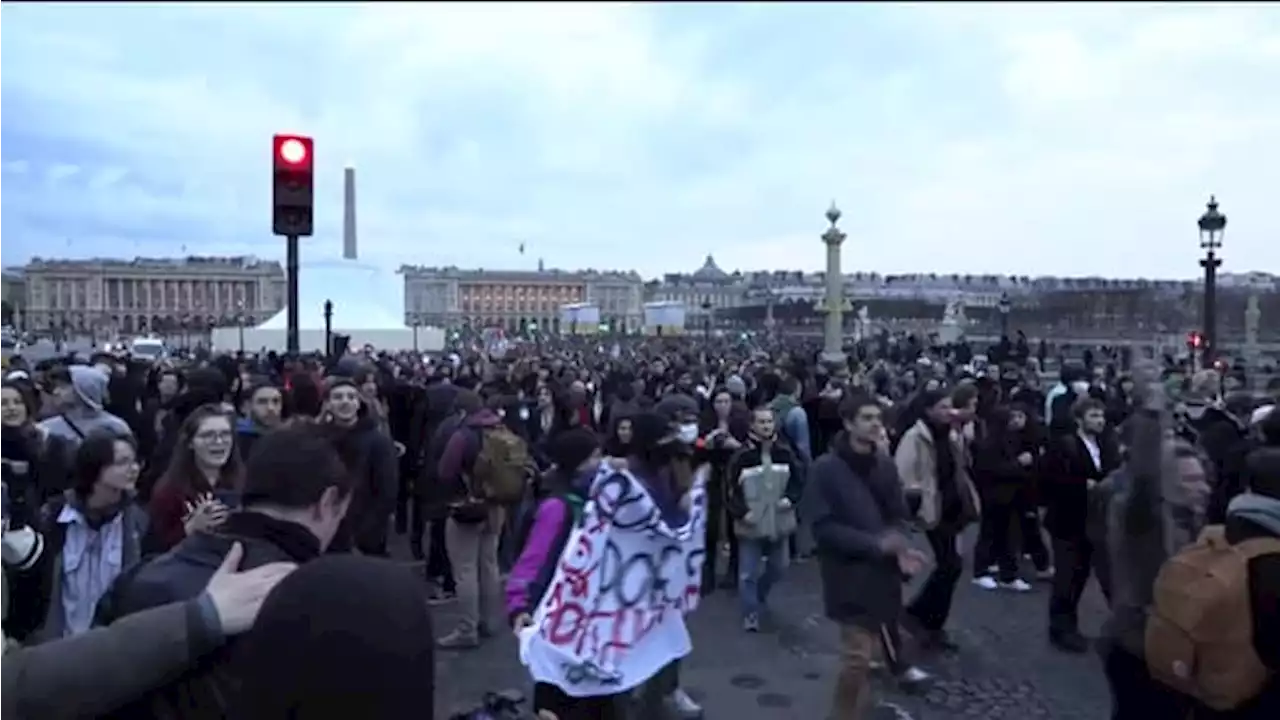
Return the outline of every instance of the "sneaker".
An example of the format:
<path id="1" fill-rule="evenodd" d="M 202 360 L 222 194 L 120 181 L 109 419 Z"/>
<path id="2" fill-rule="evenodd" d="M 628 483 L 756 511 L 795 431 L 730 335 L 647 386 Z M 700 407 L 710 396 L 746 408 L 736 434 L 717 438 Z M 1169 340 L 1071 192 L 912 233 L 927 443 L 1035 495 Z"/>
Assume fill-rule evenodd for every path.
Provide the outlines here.
<path id="1" fill-rule="evenodd" d="M 759 632 L 760 628 L 760 619 L 758 614 L 754 613 L 749 613 L 744 618 L 742 624 L 743 630 L 746 632 Z"/>
<path id="2" fill-rule="evenodd" d="M 896 678 L 901 689 L 909 693 L 915 692 L 934 678 L 931 674 L 915 666 L 910 666 L 900 674 Z"/>
<path id="3" fill-rule="evenodd" d="M 999 587 L 1004 590 L 1019 592 L 1028 592 L 1033 589 L 1031 585 L 1021 578 L 1020 578 L 1007 582 L 1000 582 Z"/>
<path id="4" fill-rule="evenodd" d="M 973 579 L 972 584 L 984 590 L 995 590 L 1000 586 L 994 578 L 989 575 L 985 575 Z"/>
<path id="5" fill-rule="evenodd" d="M 467 633 L 461 630 L 454 630 L 446 635 L 437 639 L 436 643 L 439 648 L 450 650 L 466 650 L 478 648 L 480 644 L 479 637 L 475 634 Z"/>
<path id="6" fill-rule="evenodd" d="M 1055 575 L 1055 568 L 1051 566 L 1041 570 L 1036 570 L 1036 579 L 1042 581 L 1049 581 L 1053 579 Z"/>
<path id="7" fill-rule="evenodd" d="M 703 708 L 696 703 L 687 693 L 683 688 L 677 688 L 669 697 L 670 703 L 678 716 L 684 720 L 696 720 L 702 717 L 703 713 Z"/>

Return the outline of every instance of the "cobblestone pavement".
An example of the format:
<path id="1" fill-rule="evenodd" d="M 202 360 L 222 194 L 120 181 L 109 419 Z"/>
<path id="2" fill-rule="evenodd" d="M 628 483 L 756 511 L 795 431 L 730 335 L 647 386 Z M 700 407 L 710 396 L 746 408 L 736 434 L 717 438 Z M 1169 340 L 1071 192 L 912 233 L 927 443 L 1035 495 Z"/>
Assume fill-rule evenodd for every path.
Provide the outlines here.
<path id="1" fill-rule="evenodd" d="M 937 676 L 926 692 L 908 696 L 885 684 L 874 720 L 950 720 L 960 718 L 1027 720 L 1098 720 L 1108 715 L 1109 696 L 1096 654 L 1068 655 L 1050 649 L 1046 637 L 1048 588 L 1040 583 L 1028 594 L 985 591 L 971 585 L 967 573 L 957 591 L 950 629 L 961 650 L 950 656 L 918 656 L 918 664 Z M 838 643 L 834 626 L 822 616 L 819 582 L 814 562 L 792 566 L 769 602 L 773 610 L 772 627 L 757 635 L 740 632 L 734 599 L 724 591 L 706 599 L 690 621 L 695 648 L 682 669 L 684 686 L 703 704 L 708 720 L 821 720 L 825 715 L 837 665 Z M 485 691 L 513 688 L 528 692 L 527 678 L 517 659 L 514 639 L 504 631 L 476 651 L 440 653 L 437 665 L 437 713 L 480 699 Z M 1082 630 L 1095 635 L 1103 619 L 1104 604 L 1092 586 L 1081 605 Z M 437 634 L 447 633 L 455 616 L 452 604 L 435 607 Z"/>

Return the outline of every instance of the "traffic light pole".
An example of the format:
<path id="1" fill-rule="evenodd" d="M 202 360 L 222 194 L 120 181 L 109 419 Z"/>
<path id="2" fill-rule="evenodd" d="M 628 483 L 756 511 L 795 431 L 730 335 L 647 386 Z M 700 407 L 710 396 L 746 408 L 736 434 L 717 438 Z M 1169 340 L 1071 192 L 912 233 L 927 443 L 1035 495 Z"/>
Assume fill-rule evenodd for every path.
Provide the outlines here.
<path id="1" fill-rule="evenodd" d="M 296 355 L 300 352 L 300 345 L 299 328 L 300 324 L 299 291 L 299 236 L 290 234 L 286 239 L 286 265 L 287 285 L 286 292 L 287 330 L 286 349 L 289 354 Z"/>

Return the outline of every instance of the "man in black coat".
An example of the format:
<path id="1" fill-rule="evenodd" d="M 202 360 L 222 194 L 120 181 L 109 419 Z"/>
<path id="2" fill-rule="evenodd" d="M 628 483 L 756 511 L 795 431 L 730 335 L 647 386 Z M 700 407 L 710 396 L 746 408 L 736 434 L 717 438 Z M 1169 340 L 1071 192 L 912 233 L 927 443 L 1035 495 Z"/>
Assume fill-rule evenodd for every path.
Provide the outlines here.
<path id="1" fill-rule="evenodd" d="M 232 514 L 216 531 L 192 534 L 167 553 L 139 565 L 118 578 L 99 606 L 98 621 L 104 625 L 129 615 L 166 604 L 190 600 L 200 595 L 232 546 L 240 542 L 244 553 L 241 569 L 250 569 L 276 562 L 303 563 L 318 558 L 334 538 L 350 504 L 355 482 L 321 426 L 297 425 L 272 432 L 259 440 L 258 449 L 248 463 L 241 510 Z M 119 718 L 181 717 L 194 719 L 227 717 L 225 702 L 237 682 L 227 666 L 229 648 L 202 660 L 181 677 L 120 712 Z"/>

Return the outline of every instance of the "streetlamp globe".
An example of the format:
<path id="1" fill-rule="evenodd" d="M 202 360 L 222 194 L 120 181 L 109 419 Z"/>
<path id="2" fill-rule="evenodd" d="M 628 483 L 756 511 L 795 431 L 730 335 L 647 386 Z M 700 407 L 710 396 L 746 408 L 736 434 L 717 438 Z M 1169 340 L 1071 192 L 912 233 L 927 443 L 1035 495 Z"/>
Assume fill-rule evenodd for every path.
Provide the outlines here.
<path id="1" fill-rule="evenodd" d="M 1219 205 L 1216 200 L 1216 196 L 1211 196 L 1206 206 L 1206 211 L 1202 214 L 1197 223 L 1200 231 L 1200 244 L 1202 249 L 1213 252 L 1220 248 L 1222 244 L 1222 238 L 1227 222 L 1227 217 L 1219 211 Z"/>

